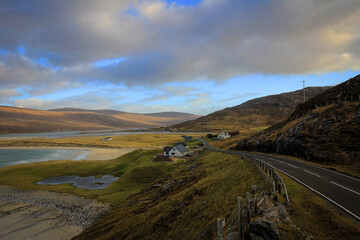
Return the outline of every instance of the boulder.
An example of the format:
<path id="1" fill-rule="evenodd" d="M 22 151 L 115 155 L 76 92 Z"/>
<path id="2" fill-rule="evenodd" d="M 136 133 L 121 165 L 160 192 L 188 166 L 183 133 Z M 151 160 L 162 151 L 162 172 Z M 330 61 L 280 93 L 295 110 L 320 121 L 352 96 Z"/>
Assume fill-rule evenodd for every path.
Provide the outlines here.
<path id="1" fill-rule="evenodd" d="M 270 221 L 260 218 L 261 219 L 257 219 L 250 223 L 250 224 L 249 234 L 251 234 L 261 237 L 265 240 L 280 240 L 279 230 L 278 230 L 277 226 L 274 222 Z"/>

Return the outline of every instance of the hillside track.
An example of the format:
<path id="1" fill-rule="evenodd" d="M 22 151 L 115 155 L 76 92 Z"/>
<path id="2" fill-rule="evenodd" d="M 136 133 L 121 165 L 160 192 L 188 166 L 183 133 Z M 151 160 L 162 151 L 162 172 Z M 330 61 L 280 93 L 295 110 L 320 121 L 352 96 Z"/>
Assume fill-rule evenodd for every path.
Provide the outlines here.
<path id="1" fill-rule="evenodd" d="M 201 140 L 209 150 L 218 151 L 245 156 L 259 160 L 260 160 L 274 167 L 274 168 L 288 176 L 332 203 L 339 207 L 354 218 L 360 221 L 360 180 L 349 176 L 307 163 L 302 162 L 291 159 L 285 157 L 269 156 L 253 153 L 234 151 L 225 151 L 216 149 L 203 139 Z"/>

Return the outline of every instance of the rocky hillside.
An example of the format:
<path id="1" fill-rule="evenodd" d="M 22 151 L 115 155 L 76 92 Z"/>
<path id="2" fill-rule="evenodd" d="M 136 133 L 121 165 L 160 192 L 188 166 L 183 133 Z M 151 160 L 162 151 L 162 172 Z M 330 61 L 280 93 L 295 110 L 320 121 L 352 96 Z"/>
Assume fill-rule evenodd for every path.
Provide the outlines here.
<path id="1" fill-rule="evenodd" d="M 169 127 L 174 131 L 210 131 L 227 130 L 231 131 L 236 130 L 244 130 L 254 128 L 264 128 L 287 119 L 297 106 L 301 103 L 303 103 L 303 90 L 300 90 L 291 92 L 263 97 L 250 100 L 240 105 L 224 109 L 199 118 L 198 119 L 185 122 Z M 328 87 L 309 87 L 305 89 L 307 97 L 313 97 L 330 88 Z"/>
<path id="2" fill-rule="evenodd" d="M 312 161 L 335 166 L 340 165 L 354 175 L 360 175 L 360 75 L 351 79 L 330 89 L 298 106 L 288 119 L 265 130 L 264 131 L 249 138 L 239 141 L 236 148 L 240 150 L 252 150 L 270 153 L 277 153 L 295 156 Z"/>
<path id="3" fill-rule="evenodd" d="M 90 110 L 69 108 L 49 110 L 48 111 L 0 106 L 0 133 L 42 132 L 61 131 L 91 130 L 102 129 L 140 128 L 166 126 L 188 120 L 198 118 L 200 115 L 196 115 L 184 113 L 172 113 L 170 116 L 169 113 L 151 115 L 123 112 L 111 110 Z"/>

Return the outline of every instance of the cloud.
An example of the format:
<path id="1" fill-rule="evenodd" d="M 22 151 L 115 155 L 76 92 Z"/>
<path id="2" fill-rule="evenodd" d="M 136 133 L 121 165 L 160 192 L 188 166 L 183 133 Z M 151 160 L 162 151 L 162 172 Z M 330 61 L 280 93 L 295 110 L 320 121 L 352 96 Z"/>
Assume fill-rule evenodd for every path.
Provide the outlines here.
<path id="1" fill-rule="evenodd" d="M 22 84 L 41 89 L 41 85 L 51 86 L 55 89 L 75 84 L 83 84 L 84 80 L 98 81 L 103 80 L 117 84 L 153 86 L 176 81 L 193 81 L 201 79 L 210 79 L 220 81 L 239 75 L 258 73 L 267 74 L 295 74 L 322 73 L 352 69 L 360 69 L 359 31 L 360 13 L 360 4 L 359 0 L 337 1 L 296 1 L 274 0 L 257 1 L 249 0 L 240 1 L 236 0 L 204 0 L 194 6 L 189 7 L 158 0 L 142 1 L 116 0 L 102 1 L 98 0 L 84 1 L 37 1 L 1 1 L 0 6 L 2 12 L 0 16 L 0 48 L 15 53 L 19 46 L 24 46 L 26 57 L 8 56 L 2 62 L 0 72 L 0 81 L 8 86 Z M 94 67 L 92 64 L 107 59 L 127 58 L 125 61 L 105 67 Z M 61 71 L 55 71 L 28 61 L 45 57 L 50 65 L 61 67 Z M 130 6 L 135 14 L 128 14 Z"/>
<path id="2" fill-rule="evenodd" d="M 22 93 L 17 90 L 8 88 L 0 88 L 0 103 L 10 103 L 10 99 L 14 97 L 17 97 L 22 95 Z"/>
<path id="3" fill-rule="evenodd" d="M 258 93 L 245 93 L 241 94 L 233 94 L 231 97 L 219 100 L 222 102 L 228 102 L 233 100 L 237 100 L 243 98 L 250 97 L 258 95 Z"/>
<path id="4" fill-rule="evenodd" d="M 93 109 L 91 110 L 100 109 L 113 109 L 116 105 L 115 100 L 121 99 L 121 97 L 114 97 L 102 96 L 97 92 L 91 92 L 83 95 L 69 97 L 57 100 L 46 100 L 32 97 L 25 99 L 18 99 L 13 101 L 12 104 L 17 107 L 24 108 L 28 108 L 46 110 L 66 107 L 71 108 L 76 108 Z"/>

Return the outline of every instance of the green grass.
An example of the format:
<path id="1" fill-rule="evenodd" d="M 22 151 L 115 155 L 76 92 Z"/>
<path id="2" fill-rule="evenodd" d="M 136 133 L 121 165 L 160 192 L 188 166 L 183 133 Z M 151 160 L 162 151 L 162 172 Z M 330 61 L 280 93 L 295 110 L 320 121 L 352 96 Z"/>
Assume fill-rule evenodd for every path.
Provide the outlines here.
<path id="1" fill-rule="evenodd" d="M 236 207 L 236 196 L 244 196 L 246 192 L 251 190 L 251 184 L 257 184 L 260 190 L 264 182 L 252 163 L 247 160 L 232 155 L 208 151 L 203 151 L 197 159 L 179 163 L 178 168 L 174 169 L 172 173 L 127 199 L 111 212 L 75 239 L 192 239 L 196 239 L 201 231 L 205 231 L 206 239 L 214 239 L 216 232 L 216 220 L 219 216 L 228 218 Z M 172 186 L 167 191 L 163 186 L 167 185 Z"/>
<path id="2" fill-rule="evenodd" d="M 305 232 L 312 235 L 317 240 L 335 240 L 360 239 L 360 224 L 346 215 L 324 199 L 282 174 L 281 175 L 287 187 L 291 203 L 291 206 L 287 208 L 288 211 L 294 224 Z M 285 226 L 281 226 L 283 230 L 283 235 L 284 239 L 295 240 L 299 239 L 286 224 Z"/>
<path id="3" fill-rule="evenodd" d="M 131 194 L 140 190 L 158 178 L 163 176 L 173 169 L 176 168 L 177 164 L 168 164 L 161 162 L 152 162 L 156 154 L 160 154 L 160 150 L 137 150 L 113 160 L 103 161 L 54 161 L 17 165 L 0 169 L 0 185 L 7 185 L 23 189 L 40 189 L 58 192 L 63 192 L 70 193 L 96 199 L 100 201 L 109 203 L 112 205 L 116 205 Z M 69 184 L 64 184 L 51 186 L 47 185 L 37 185 L 36 182 L 50 177 L 76 175 L 81 176 L 95 176 L 99 177 L 112 172 L 120 178 L 105 189 L 97 190 L 89 190 L 77 188 Z"/>

